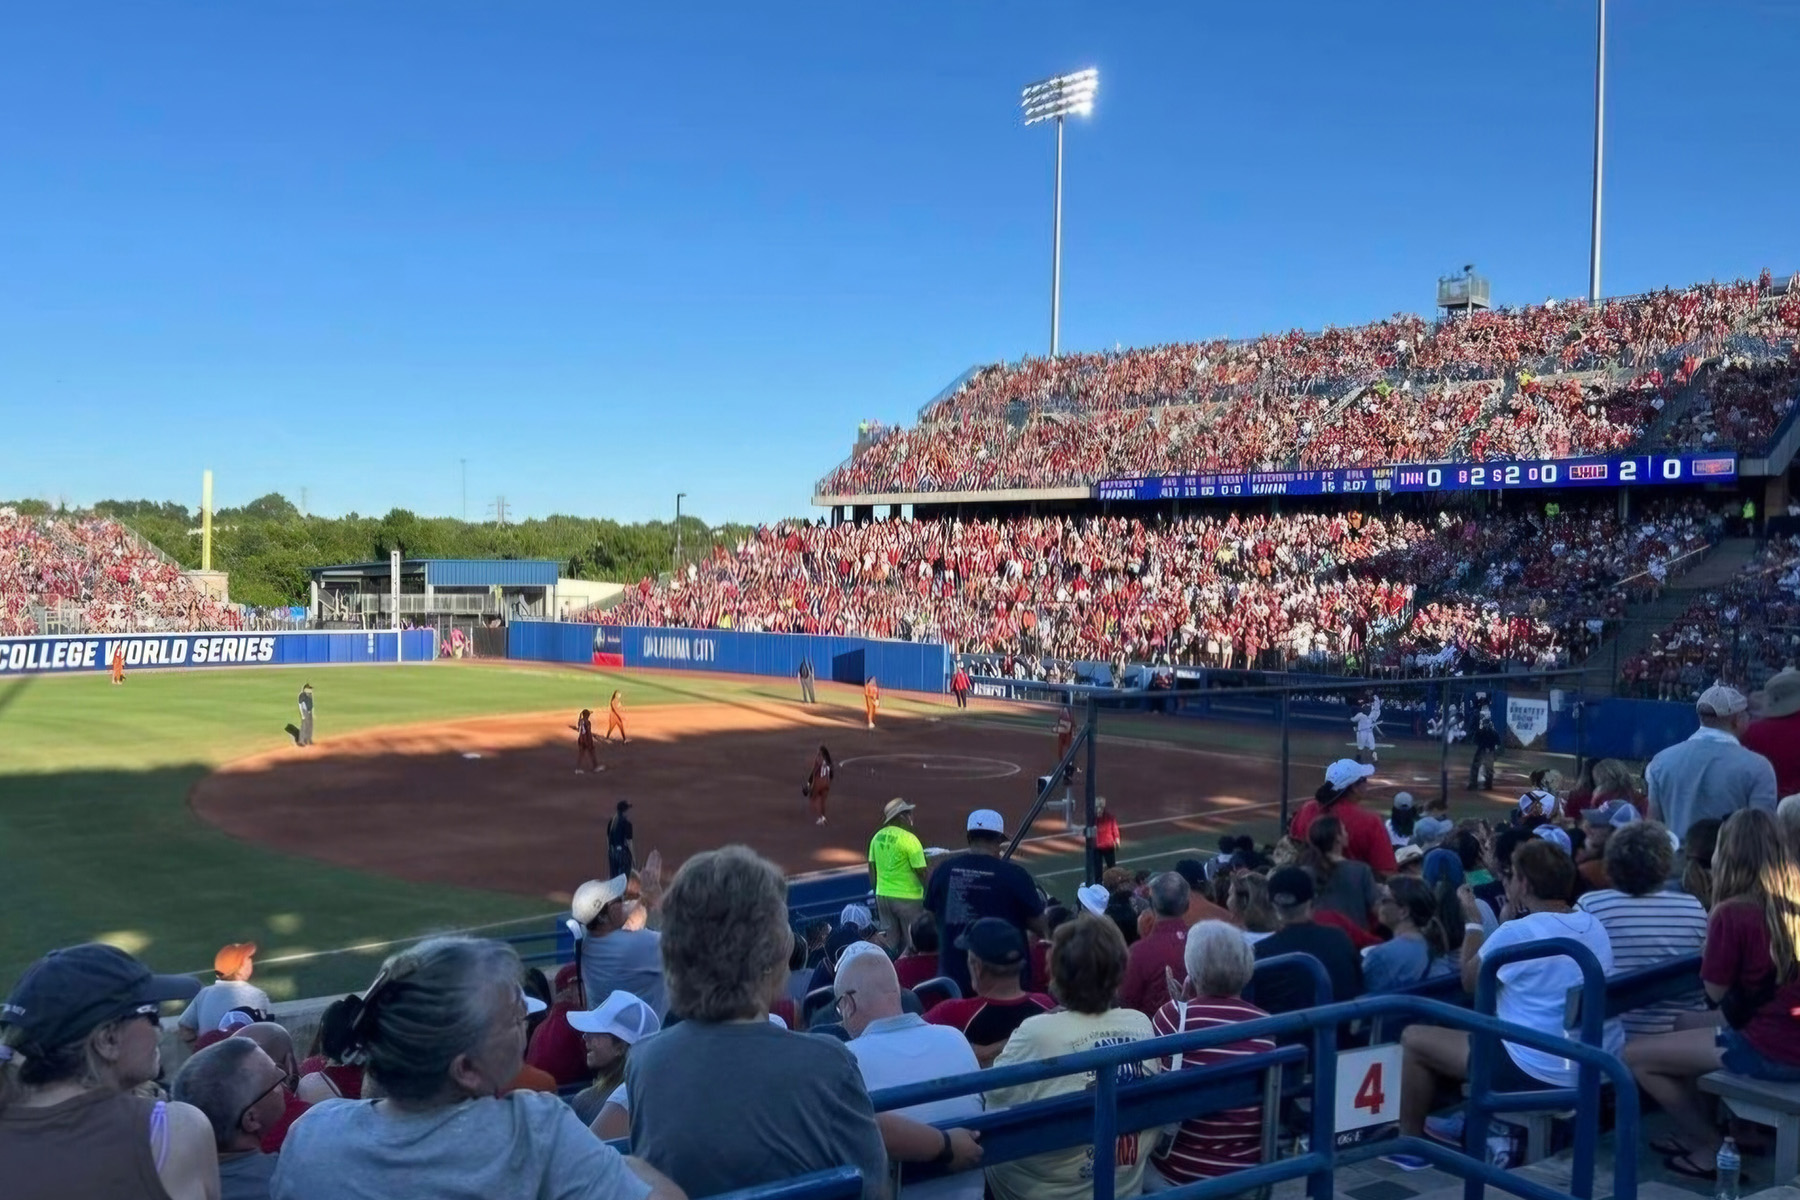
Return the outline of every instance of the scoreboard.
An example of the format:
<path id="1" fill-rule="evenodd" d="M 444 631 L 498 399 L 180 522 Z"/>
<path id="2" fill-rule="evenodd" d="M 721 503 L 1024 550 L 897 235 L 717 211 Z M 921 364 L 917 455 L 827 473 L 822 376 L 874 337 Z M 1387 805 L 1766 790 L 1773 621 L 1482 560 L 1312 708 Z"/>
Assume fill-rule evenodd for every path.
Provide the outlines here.
<path id="1" fill-rule="evenodd" d="M 1156 500 L 1415 492 L 1638 486 L 1736 482 L 1738 465 L 1734 452 L 1467 463 L 1402 464 L 1367 467 L 1190 475 L 1143 476 L 1102 480 L 1093 489 L 1095 500 Z"/>

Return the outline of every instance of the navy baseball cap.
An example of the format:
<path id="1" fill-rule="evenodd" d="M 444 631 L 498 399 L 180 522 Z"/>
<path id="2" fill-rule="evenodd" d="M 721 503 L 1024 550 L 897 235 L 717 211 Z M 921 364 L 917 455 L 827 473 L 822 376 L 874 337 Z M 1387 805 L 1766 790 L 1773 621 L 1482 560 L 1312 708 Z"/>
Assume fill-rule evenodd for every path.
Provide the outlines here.
<path id="1" fill-rule="evenodd" d="M 126 1017 L 157 1014 L 163 1002 L 192 999 L 200 990 L 200 982 L 192 976 L 158 975 L 128 953 L 109 945 L 90 943 L 51 952 L 28 968 L 0 1009 L 0 1023 L 19 1027 L 26 1034 L 17 1048 L 28 1056 L 81 1040 L 98 1027 Z"/>
<path id="2" fill-rule="evenodd" d="M 1313 901 L 1315 897 L 1315 887 L 1311 873 L 1301 867 L 1290 866 L 1279 869 L 1272 873 L 1267 881 L 1271 901 L 1278 907 L 1293 907 Z"/>
<path id="3" fill-rule="evenodd" d="M 1027 951 L 1024 936 L 1016 927 L 1003 919 L 989 917 L 975 920 L 956 941 L 956 948 L 974 954 L 981 962 L 1002 967 L 1017 966 L 1025 961 Z"/>

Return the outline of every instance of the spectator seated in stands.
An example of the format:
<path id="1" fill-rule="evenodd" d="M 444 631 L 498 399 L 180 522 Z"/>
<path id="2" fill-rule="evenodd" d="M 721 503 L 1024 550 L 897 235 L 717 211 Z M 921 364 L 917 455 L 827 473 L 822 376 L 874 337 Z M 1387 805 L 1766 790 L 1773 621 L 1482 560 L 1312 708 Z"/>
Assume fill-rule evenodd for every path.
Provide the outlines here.
<path id="1" fill-rule="evenodd" d="M 1605 853 L 1614 831 L 1638 821 L 1640 814 L 1628 801 L 1614 799 L 1582 810 L 1580 821 L 1567 831 L 1571 837 L 1580 835 L 1581 843 L 1574 855 L 1578 870 L 1577 897 L 1588 892 L 1613 888 L 1605 865 Z"/>
<path id="2" fill-rule="evenodd" d="M 841 1020 L 851 1039 L 848 1044 L 869 1092 L 977 1072 L 980 1068 L 968 1041 L 952 1029 L 926 1023 L 922 1016 L 902 1011 L 900 984 L 892 962 L 877 948 L 844 958 L 833 985 Z M 980 1097 L 968 1095 L 895 1110 L 898 1116 L 929 1125 L 950 1124 L 981 1115 Z M 979 1171 L 905 1186 L 905 1195 L 936 1200 L 981 1200 L 985 1184 Z M 973 1136 L 963 1129 L 941 1133 L 942 1147 L 930 1160 L 945 1166 L 954 1161 L 973 1162 L 979 1157 Z M 909 1161 L 901 1145 L 890 1143 L 887 1147 L 891 1160 Z"/>
<path id="3" fill-rule="evenodd" d="M 1054 934 L 1050 962 L 1052 991 L 1065 1010 L 1027 1018 L 1017 1029 L 993 1065 L 998 1069 L 1150 1038 L 1154 1032 L 1149 1016 L 1118 1005 L 1118 993 L 1127 966 L 1127 947 L 1116 925 L 1106 918 L 1083 914 L 1060 927 Z M 1080 1145 L 997 1165 L 988 1170 L 988 1183 L 996 1200 L 1018 1200 L 1079 1195 L 1092 1186 L 1094 1147 Z M 1118 1196 L 1131 1196 L 1138 1192 L 1156 1131 L 1122 1131 L 1113 1150 Z M 989 1111 L 1085 1090 L 1093 1086 L 1091 1077 L 1077 1074 L 988 1091 L 985 1097 Z M 1160 1061 L 1122 1064 L 1116 1074 L 1121 1085 L 1161 1070 Z"/>
<path id="4" fill-rule="evenodd" d="M 1332 913 L 1344 920 L 1355 931 L 1370 935 L 1377 899 L 1377 886 L 1373 872 L 1366 862 L 1347 859 L 1349 839 L 1343 822 L 1336 815 L 1322 815 L 1313 820 L 1306 833 L 1301 862 L 1313 876 L 1315 891 L 1315 913 Z"/>
<path id="5" fill-rule="evenodd" d="M 1638 816 L 1643 816 L 1643 805 L 1629 768 L 1617 759 L 1608 758 L 1589 761 L 1576 787 L 1572 790 L 1565 803 L 1564 815 L 1571 820 L 1580 818 L 1587 810 L 1607 805 L 1611 801 L 1618 800 L 1630 804 Z"/>
<path id="6" fill-rule="evenodd" d="M 1454 906 L 1454 892 L 1447 888 L 1439 890 L 1421 880 L 1396 875 L 1377 891 L 1376 921 L 1391 932 L 1390 940 L 1361 950 L 1364 986 L 1369 993 L 1401 989 L 1426 980 L 1458 972 L 1461 938 L 1453 935 L 1462 929 L 1460 914 Z"/>
<path id="7" fill-rule="evenodd" d="M 268 1154 L 278 1154 L 292 1125 L 310 1106 L 296 1096 L 294 1090 L 299 1075 L 291 1035 L 285 1027 L 273 1022 L 257 1022 L 240 1028 L 233 1033 L 232 1038 L 245 1038 L 258 1046 L 285 1072 L 281 1092 L 284 1108 L 281 1117 L 264 1131 L 261 1149 Z"/>
<path id="8" fill-rule="evenodd" d="M 1205 863 L 1198 859 L 1188 858 L 1176 862 L 1172 870 L 1187 882 L 1190 888 L 1188 908 L 1184 916 L 1184 923 L 1190 927 L 1202 920 L 1217 920 L 1236 923 L 1228 910 L 1210 899 L 1211 882 L 1208 876 Z M 1158 917 L 1153 910 L 1147 910 L 1138 916 L 1138 930 L 1140 937 L 1147 936 Z"/>
<path id="9" fill-rule="evenodd" d="M 1721 1137 L 1702 1109 L 1696 1081 L 1716 1070 L 1773 1082 L 1800 1083 L 1800 1023 L 1792 1015 L 1800 1006 L 1800 868 L 1783 845 L 1772 817 L 1758 810 L 1744 810 L 1724 821 L 1715 852 L 1712 888 L 1714 904 L 1707 925 L 1701 977 L 1708 1001 L 1717 1007 L 1709 1023 L 1664 1034 L 1633 1039 L 1622 1054 L 1643 1092 L 1669 1111 L 1676 1131 L 1672 1140 L 1652 1147 L 1667 1156 L 1669 1170 L 1697 1178 L 1712 1179 Z"/>
<path id="10" fill-rule="evenodd" d="M 1593 914 L 1572 910 L 1568 900 L 1575 886 L 1575 867 L 1568 854 L 1545 840 L 1530 840 L 1513 857 L 1507 893 L 1515 915 L 1490 936 L 1484 932 L 1473 892 L 1466 884 L 1459 892 L 1466 924 L 1461 959 L 1463 988 L 1474 993 L 1485 957 L 1508 947 L 1565 937 L 1586 947 L 1608 975 L 1614 970 L 1611 948 L 1605 928 Z M 1410 1025 L 1403 1033 L 1403 1085 L 1400 1123 L 1403 1134 L 1421 1137 L 1441 1086 L 1461 1083 L 1469 1078 L 1470 1035 L 1462 1031 L 1427 1025 Z M 1569 990 L 1585 982 L 1580 968 L 1568 957 L 1547 957 L 1514 963 L 1499 969 L 1496 1014 L 1500 1020 L 1559 1037 L 1579 1038 L 1564 1025 Z M 1575 1086 L 1575 1063 L 1544 1051 L 1504 1041 L 1493 1059 L 1492 1088 L 1499 1093 Z M 1624 1037 L 1617 1021 L 1606 1022 L 1605 1050 L 1617 1054 Z"/>
<path id="11" fill-rule="evenodd" d="M 350 1025 L 360 1003 L 360 997 L 350 996 L 330 1003 L 321 1016 L 311 1055 L 300 1064 L 300 1078 L 294 1094 L 308 1105 L 327 1099 L 361 1099 L 363 1083 L 363 1070 L 360 1056 L 356 1054 Z"/>
<path id="12" fill-rule="evenodd" d="M 928 911 L 915 919 L 910 930 L 910 949 L 894 961 L 894 966 L 902 987 L 910 989 L 939 976 L 939 947 L 936 920 Z"/>
<path id="13" fill-rule="evenodd" d="M 1226 894 L 1227 904 L 1233 923 L 1241 927 L 1246 944 L 1253 947 L 1279 930 L 1282 926 L 1269 896 L 1269 879 L 1264 875 L 1247 872 L 1231 876 Z"/>
<path id="14" fill-rule="evenodd" d="M 1168 1001 L 1171 978 L 1177 985 L 1186 978 L 1185 953 L 1188 926 L 1186 918 L 1190 900 L 1190 886 L 1180 874 L 1170 871 L 1153 876 L 1148 885 L 1150 909 L 1155 922 L 1146 934 L 1129 948 L 1128 965 L 1120 996 L 1121 1005 L 1152 1016 Z"/>
<path id="15" fill-rule="evenodd" d="M 626 1071 L 632 1148 L 697 1197 L 845 1165 L 861 1170 L 866 1200 L 887 1195 L 887 1145 L 895 1146 L 907 1160 L 932 1160 L 943 1147 L 939 1131 L 890 1113 L 877 1120 L 855 1060 L 843 1042 L 783 1030 L 768 1021 L 770 1006 L 783 990 L 792 934 L 787 924 L 786 883 L 777 867 L 740 845 L 692 856 L 678 871 L 664 901 L 663 951 L 673 1017 L 662 1032 L 633 1049 Z M 723 1081 L 730 1081 L 733 1119 L 718 1121 L 710 1103 Z"/>
<path id="16" fill-rule="evenodd" d="M 627 991 L 616 990 L 591 1011 L 569 1011 L 565 1022 L 578 1033 L 584 1047 L 586 1067 L 593 1074 L 593 1083 L 569 1101 L 577 1116 L 603 1139 L 613 1140 L 629 1136 L 629 1101 L 625 1086 L 626 1067 L 632 1046 L 661 1029 L 661 1023 L 651 1006 Z"/>
<path id="17" fill-rule="evenodd" d="M 351 1027 L 379 1100 L 327 1101 L 314 1107 L 289 1133 L 271 1189 L 273 1200 L 377 1200 L 404 1194 L 471 1200 L 524 1193 L 578 1196 L 596 1200 L 679 1198 L 681 1191 L 642 1161 L 624 1158 L 591 1134 L 557 1097 L 528 1090 L 499 1095 L 522 1069 L 528 1011 L 517 954 L 500 942 L 444 936 L 422 942 L 389 958 L 356 1007 Z"/>
<path id="18" fill-rule="evenodd" d="M 958 941 L 966 955 L 966 971 L 972 981 L 972 995 L 943 1001 L 924 1014 L 929 1023 L 958 1029 L 969 1042 L 980 1066 L 986 1067 L 998 1056 L 1015 1030 L 1029 1017 L 1053 1010 L 1057 1004 L 1050 996 L 1024 990 L 1020 981 L 1028 958 L 1025 938 L 1013 924 L 997 917 L 984 917 L 969 925 Z"/>
<path id="19" fill-rule="evenodd" d="M 593 1079 L 593 1066 L 582 1036 L 568 1018 L 584 1010 L 579 970 L 575 963 L 565 963 L 558 969 L 551 997 L 551 1004 L 542 1021 L 532 1030 L 526 1055 L 526 1065 L 545 1072 L 559 1088 Z"/>
<path id="20" fill-rule="evenodd" d="M 1286 954 L 1307 954 L 1319 961 L 1329 979 L 1332 993 L 1324 1002 L 1344 1002 L 1360 996 L 1364 989 L 1360 957 L 1348 934 L 1342 929 L 1315 921 L 1313 877 L 1304 867 L 1290 866 L 1277 869 L 1267 880 L 1268 895 L 1280 928 L 1254 945 L 1254 957 L 1258 962 Z M 1288 1013 L 1313 1007 L 1321 1001 L 1316 997 L 1312 975 L 1298 968 L 1286 967 L 1263 971 L 1255 981 L 1253 999 L 1259 1007 L 1270 1013 Z"/>
<path id="21" fill-rule="evenodd" d="M 221 1200 L 268 1200 L 278 1156 L 261 1148 L 266 1136 L 282 1122 L 285 1107 L 287 1075 L 251 1038 L 234 1037 L 198 1051 L 186 1061 L 172 1082 L 172 1099 L 199 1109 L 211 1124 L 217 1149 Z"/>
<path id="22" fill-rule="evenodd" d="M 1613 830 L 1605 840 L 1604 873 L 1611 887 L 1585 893 L 1577 900 L 1576 909 L 1596 916 L 1606 930 L 1613 953 L 1614 973 L 1626 974 L 1649 968 L 1669 959 L 1700 955 L 1705 944 L 1708 919 L 1706 910 L 1694 896 L 1666 887 L 1675 870 L 1676 854 L 1669 830 L 1657 822 L 1633 821 Z M 1680 1013 L 1698 1008 L 1698 994 L 1693 1003 L 1667 1002 L 1623 1014 L 1621 1019 L 1627 1038 L 1671 1032 Z M 1627 812 L 1635 812 L 1621 801 L 1608 801 Z M 1605 812 L 1606 806 L 1588 813 Z"/>
<path id="23" fill-rule="evenodd" d="M 577 889 L 572 899 L 570 928 L 575 937 L 575 959 L 585 997 L 606 997 L 616 990 L 626 990 L 648 1003 L 661 1019 L 668 1012 L 669 1002 L 660 949 L 661 933 L 646 927 L 650 916 L 657 910 L 661 897 L 660 856 L 652 850 L 641 873 L 587 881 Z"/>
<path id="24" fill-rule="evenodd" d="M 219 1030 L 227 1012 L 241 1008 L 254 1012 L 253 1020 L 264 1020 L 271 1012 L 271 1001 L 263 990 L 249 983 L 254 967 L 253 958 L 257 948 L 254 943 L 226 945 L 215 955 L 214 966 L 217 982 L 203 988 L 181 1015 L 177 1025 L 177 1034 L 184 1042 L 195 1043 L 206 1032 Z"/>
<path id="25" fill-rule="evenodd" d="M 1226 922 L 1207 920 L 1192 926 L 1184 946 L 1185 984 L 1152 1018 L 1156 1037 L 1195 1032 L 1264 1017 L 1269 1014 L 1240 998 L 1254 971 L 1254 957 L 1240 929 Z M 1190 1117 L 1179 1126 L 1170 1142 L 1152 1160 L 1145 1176 L 1147 1194 L 1226 1174 L 1260 1163 L 1262 1106 L 1256 1105 Z M 1275 1049 L 1273 1040 L 1254 1038 L 1190 1052 L 1164 1063 L 1167 1070 L 1203 1067 Z"/>
<path id="26" fill-rule="evenodd" d="M 151 1100 L 133 1092 L 160 1075 L 160 1008 L 165 1002 L 192 999 L 199 987 L 190 976 L 156 976 L 135 958 L 111 946 L 88 944 L 52 952 L 27 969 L 0 1010 L 0 1151 L 8 1200 L 66 1200 L 71 1197 L 103 1196 L 115 1200 L 208 1200 L 217 1194 L 219 1176 L 213 1129 L 204 1114 L 188 1104 Z"/>

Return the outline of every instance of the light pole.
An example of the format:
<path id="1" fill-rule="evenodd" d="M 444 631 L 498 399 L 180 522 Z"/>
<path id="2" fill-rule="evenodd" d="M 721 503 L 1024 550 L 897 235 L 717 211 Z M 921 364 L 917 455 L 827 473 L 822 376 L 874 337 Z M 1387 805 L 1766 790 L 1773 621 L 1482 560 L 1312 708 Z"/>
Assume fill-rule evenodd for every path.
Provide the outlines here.
<path id="1" fill-rule="evenodd" d="M 1594 162 L 1593 169 L 1589 296 L 1590 306 L 1597 307 L 1601 304 L 1601 253 L 1605 65 L 1606 0 L 1597 0 L 1597 20 L 1595 96 Z"/>
<path id="2" fill-rule="evenodd" d="M 1057 141 L 1054 192 L 1050 355 L 1054 359 L 1059 351 L 1060 299 L 1060 264 L 1062 231 L 1063 124 L 1066 116 L 1091 114 L 1098 83 L 1097 69 L 1089 68 L 1074 73 L 1050 78 L 1027 86 L 1020 97 L 1026 126 L 1053 119 L 1056 123 Z"/>
<path id="3" fill-rule="evenodd" d="M 686 493 L 678 493 L 676 497 L 675 524 L 675 544 L 674 553 L 675 561 L 674 568 L 679 573 L 682 542 L 680 521 L 681 517 L 681 506 Z"/>

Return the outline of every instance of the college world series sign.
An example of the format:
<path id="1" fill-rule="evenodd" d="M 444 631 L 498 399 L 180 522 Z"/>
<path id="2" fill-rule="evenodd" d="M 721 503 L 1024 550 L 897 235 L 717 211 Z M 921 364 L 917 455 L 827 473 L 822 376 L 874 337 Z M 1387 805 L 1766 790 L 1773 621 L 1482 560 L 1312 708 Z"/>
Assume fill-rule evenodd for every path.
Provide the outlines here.
<path id="1" fill-rule="evenodd" d="M 180 669 L 409 661 L 428 661 L 436 656 L 435 630 L 412 630 L 399 633 L 390 630 L 351 632 L 217 633 L 82 635 L 0 638 L 0 676 L 59 673 L 102 672 L 110 669 L 115 650 L 123 650 L 125 670 L 161 668 Z"/>

